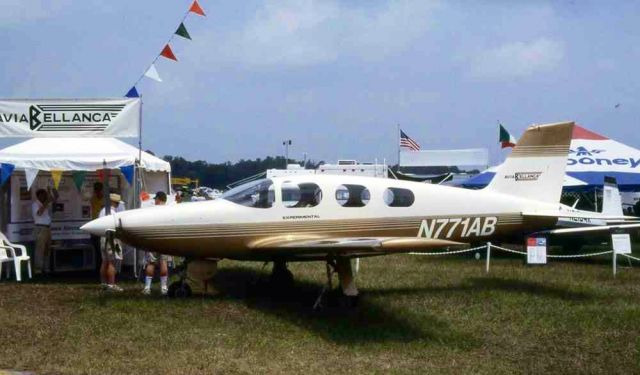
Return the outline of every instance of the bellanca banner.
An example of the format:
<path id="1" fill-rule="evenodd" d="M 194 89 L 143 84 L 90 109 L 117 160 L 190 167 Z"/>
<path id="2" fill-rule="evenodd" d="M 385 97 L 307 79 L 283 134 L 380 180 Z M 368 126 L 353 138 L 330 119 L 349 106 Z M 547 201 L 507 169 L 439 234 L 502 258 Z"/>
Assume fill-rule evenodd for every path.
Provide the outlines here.
<path id="1" fill-rule="evenodd" d="M 40 99 L 0 100 L 0 137 L 139 137 L 141 103 L 139 98 L 118 98 L 116 99 Z"/>

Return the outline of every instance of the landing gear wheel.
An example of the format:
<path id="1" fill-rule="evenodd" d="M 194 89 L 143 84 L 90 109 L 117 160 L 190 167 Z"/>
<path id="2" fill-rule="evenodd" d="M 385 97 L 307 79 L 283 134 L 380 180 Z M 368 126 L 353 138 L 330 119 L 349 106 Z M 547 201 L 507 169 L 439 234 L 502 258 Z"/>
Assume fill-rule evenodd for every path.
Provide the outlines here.
<path id="1" fill-rule="evenodd" d="M 168 293 L 169 297 L 174 298 L 187 298 L 192 295 L 192 291 L 190 286 L 185 282 L 177 281 L 172 283 L 169 287 Z"/>
<path id="2" fill-rule="evenodd" d="M 292 287 L 294 283 L 294 279 L 293 275 L 291 271 L 286 268 L 286 263 L 275 262 L 272 273 L 269 279 L 269 283 L 271 287 L 279 289 L 287 289 Z"/>
<path id="3" fill-rule="evenodd" d="M 359 303 L 359 296 L 347 296 L 343 294 L 339 296 L 339 306 L 342 308 L 352 309 L 357 307 Z"/>
<path id="4" fill-rule="evenodd" d="M 283 290 L 288 289 L 292 287 L 294 283 L 294 278 L 292 272 L 288 270 L 281 271 L 275 274 L 272 274 L 269 281 L 270 286 L 279 290 Z"/>

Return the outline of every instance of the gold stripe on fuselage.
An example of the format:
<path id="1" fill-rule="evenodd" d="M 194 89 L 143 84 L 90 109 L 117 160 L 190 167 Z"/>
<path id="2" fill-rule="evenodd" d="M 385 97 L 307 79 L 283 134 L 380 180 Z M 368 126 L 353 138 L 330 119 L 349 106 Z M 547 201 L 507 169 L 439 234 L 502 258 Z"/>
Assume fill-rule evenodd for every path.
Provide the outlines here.
<path id="1" fill-rule="evenodd" d="M 290 221 L 245 224 L 241 225 L 233 224 L 222 224 L 177 227 L 173 226 L 126 229 L 133 235 L 148 238 L 168 238 L 172 237 L 189 238 L 200 238 L 207 237 L 279 235 L 289 233 L 298 233 L 305 232 L 316 233 L 376 231 L 388 230 L 403 231 L 413 230 L 417 232 L 423 220 L 451 219 L 447 216 L 433 216 L 431 217 L 420 217 L 394 218 L 367 220 L 356 219 L 348 220 L 331 220 L 296 222 L 288 222 Z M 497 217 L 497 226 L 523 224 L 523 218 L 520 214 L 499 216 L 493 215 L 471 216 L 463 216 L 455 217 L 462 220 L 489 217 Z"/>

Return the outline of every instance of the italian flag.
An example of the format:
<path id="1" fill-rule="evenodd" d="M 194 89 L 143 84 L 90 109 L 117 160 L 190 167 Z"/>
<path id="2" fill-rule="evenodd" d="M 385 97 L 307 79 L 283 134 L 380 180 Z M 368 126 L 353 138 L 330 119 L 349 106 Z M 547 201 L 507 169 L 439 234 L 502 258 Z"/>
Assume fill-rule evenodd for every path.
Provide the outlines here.
<path id="1" fill-rule="evenodd" d="M 509 147 L 513 147 L 516 145 L 517 141 L 503 126 L 502 124 L 499 124 L 499 142 L 501 143 L 501 147 L 504 148 Z"/>

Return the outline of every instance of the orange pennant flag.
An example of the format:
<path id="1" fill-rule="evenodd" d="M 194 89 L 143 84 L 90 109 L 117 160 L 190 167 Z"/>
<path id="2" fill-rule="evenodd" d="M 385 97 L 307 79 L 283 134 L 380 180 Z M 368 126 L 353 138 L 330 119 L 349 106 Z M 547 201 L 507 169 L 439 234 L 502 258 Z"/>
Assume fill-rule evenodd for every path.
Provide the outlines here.
<path id="1" fill-rule="evenodd" d="M 206 16 L 203 10 L 200 6 L 197 0 L 194 0 L 189 10 L 189 11 L 197 14 L 202 16 Z"/>
<path id="2" fill-rule="evenodd" d="M 172 60 L 177 61 L 177 59 L 170 47 L 167 43 L 161 52 L 160 55 L 164 57 Z"/>
<path id="3" fill-rule="evenodd" d="M 51 170 L 50 173 L 51 173 L 54 185 L 54 188 L 57 190 L 59 187 L 61 180 L 63 171 L 61 170 Z"/>

